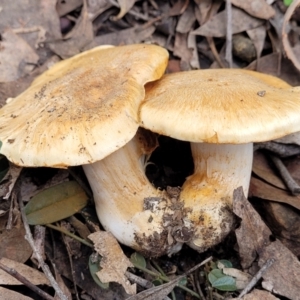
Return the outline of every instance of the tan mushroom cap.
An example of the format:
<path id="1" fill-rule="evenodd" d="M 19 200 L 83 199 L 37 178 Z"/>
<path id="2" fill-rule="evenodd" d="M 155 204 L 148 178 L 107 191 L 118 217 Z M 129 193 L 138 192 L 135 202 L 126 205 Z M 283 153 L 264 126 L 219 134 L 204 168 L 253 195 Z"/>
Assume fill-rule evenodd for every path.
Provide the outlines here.
<path id="1" fill-rule="evenodd" d="M 292 88 L 285 82 L 272 76 L 240 69 L 209 69 L 169 74 L 164 76 L 161 80 L 146 85 L 146 97 L 140 108 L 140 122 L 141 126 L 164 135 L 170 136 L 177 139 L 195 142 L 220 143 L 229 143 L 233 144 L 264 141 L 274 139 L 300 130 L 300 87 Z"/>
<path id="2" fill-rule="evenodd" d="M 163 74 L 167 65 L 168 57 L 168 52 L 159 46 L 142 44 L 116 47 L 98 47 L 58 63 L 35 80 L 29 88 L 17 97 L 13 99 L 0 110 L 0 139 L 3 144 L 0 151 L 11 161 L 18 165 L 25 166 L 44 166 L 61 167 L 91 163 L 101 159 L 123 146 L 134 136 L 138 127 L 138 108 L 145 95 L 145 90 L 144 86 L 147 82 L 159 79 Z"/>

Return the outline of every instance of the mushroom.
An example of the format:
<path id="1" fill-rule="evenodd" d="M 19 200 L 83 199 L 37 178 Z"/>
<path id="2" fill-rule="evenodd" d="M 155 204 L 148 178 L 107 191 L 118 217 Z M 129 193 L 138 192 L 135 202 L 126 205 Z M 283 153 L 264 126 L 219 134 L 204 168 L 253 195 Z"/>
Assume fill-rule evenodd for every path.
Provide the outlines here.
<path id="1" fill-rule="evenodd" d="M 191 142 L 191 149 L 194 162 L 194 173 L 188 177 L 182 187 L 179 199 L 187 213 L 184 217 L 183 223 L 189 223 L 193 233 L 186 242 L 191 247 L 201 252 L 218 243 L 231 231 L 233 223 L 232 204 L 233 190 L 241 185 L 247 196 L 252 166 L 253 150 L 253 142 L 261 142 L 281 137 L 300 130 L 300 87 L 291 88 L 288 84 L 277 78 L 252 71 L 233 69 L 202 70 L 168 74 L 158 81 L 146 85 L 146 96 L 140 108 L 140 124 L 145 128 L 157 133 L 181 140 Z"/>
<path id="2" fill-rule="evenodd" d="M 58 63 L 35 80 L 29 88 L 17 97 L 9 101 L 0 111 L 0 139 L 2 143 L 1 153 L 18 166 L 43 166 L 65 168 L 69 166 L 82 165 L 93 191 L 97 212 L 103 226 L 114 234 L 117 239 L 127 245 L 140 250 L 144 237 L 149 230 L 153 234 L 156 222 L 151 223 L 148 219 L 156 217 L 149 211 L 152 206 L 158 207 L 164 205 L 164 192 L 156 190 L 147 179 L 144 172 L 143 156 L 156 147 L 156 141 L 138 131 L 138 108 L 145 95 L 144 84 L 159 79 L 164 73 L 168 60 L 168 52 L 159 46 L 143 44 L 115 47 L 107 46 L 95 48 Z M 144 197 L 150 209 L 143 214 Z"/>

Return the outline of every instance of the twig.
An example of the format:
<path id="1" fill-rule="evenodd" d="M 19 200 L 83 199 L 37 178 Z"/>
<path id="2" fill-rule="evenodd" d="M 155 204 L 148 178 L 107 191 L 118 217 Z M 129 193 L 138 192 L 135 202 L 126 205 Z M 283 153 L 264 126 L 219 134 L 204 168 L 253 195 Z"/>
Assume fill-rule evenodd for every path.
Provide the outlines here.
<path id="1" fill-rule="evenodd" d="M 40 225 L 36 225 L 34 228 L 34 238 L 35 248 L 36 248 L 38 253 L 40 253 L 40 254 L 44 261 L 45 257 L 44 249 L 45 235 L 46 229 L 45 227 Z M 33 253 L 32 257 L 31 255 L 31 260 L 40 268 L 38 261 L 35 255 L 35 253 Z"/>
<path id="2" fill-rule="evenodd" d="M 146 288 L 147 289 L 154 287 L 154 284 L 151 282 L 134 274 L 130 272 L 126 271 L 125 274 L 128 279 L 132 282 L 136 283 L 142 287 Z"/>
<path id="3" fill-rule="evenodd" d="M 22 275 L 12 268 L 10 268 L 1 263 L 0 264 L 0 269 L 1 269 L 6 272 L 13 277 L 22 283 L 37 294 L 43 298 L 47 300 L 54 300 L 54 298 L 48 294 L 46 293 L 35 285 L 33 284 Z"/>
<path id="4" fill-rule="evenodd" d="M 290 191 L 293 195 L 299 195 L 300 193 L 300 187 L 297 183 L 292 177 L 287 169 L 281 160 L 281 159 L 276 156 L 271 154 L 270 157 L 272 161 L 276 167 L 281 176 L 282 179 Z"/>
<path id="5" fill-rule="evenodd" d="M 196 286 L 198 293 L 203 300 L 207 300 L 206 299 L 203 293 L 200 283 L 200 279 L 201 275 L 200 276 L 200 272 L 199 270 L 196 274 L 195 279 Z"/>
<path id="6" fill-rule="evenodd" d="M 226 68 L 226 67 L 222 61 L 216 48 L 214 41 L 212 37 L 207 36 L 206 38 L 209 46 L 211 50 L 214 57 L 221 68 Z"/>
<path id="7" fill-rule="evenodd" d="M 229 66 L 229 68 L 232 68 L 233 67 L 232 56 L 232 11 L 231 0 L 226 0 L 226 45 L 225 58 Z"/>
<path id="8" fill-rule="evenodd" d="M 237 298 L 238 299 L 240 299 L 250 291 L 256 284 L 261 278 L 263 274 L 275 261 L 275 259 L 273 258 L 269 259 L 266 262 L 256 274 L 251 280 L 247 286 L 245 287 Z"/>
<path id="9" fill-rule="evenodd" d="M 74 289 L 76 298 L 78 300 L 80 300 L 79 297 L 77 286 L 77 282 L 76 281 L 74 267 L 72 257 L 70 246 L 65 234 L 64 236 L 61 232 L 62 238 L 66 247 L 67 252 L 69 260 L 71 270 L 71 274 L 73 282 Z"/>
<path id="10" fill-rule="evenodd" d="M 93 248 L 94 247 L 92 243 L 90 243 L 84 239 L 81 238 L 74 234 L 73 234 L 67 230 L 64 229 L 58 226 L 56 226 L 52 224 L 47 224 L 44 226 L 46 226 L 53 229 L 58 231 L 82 243 L 83 244 L 84 244 L 89 247 Z"/>
<path id="11" fill-rule="evenodd" d="M 73 177 L 82 188 L 90 199 L 91 197 L 92 199 L 93 195 L 90 188 L 87 185 L 81 178 L 77 173 L 75 167 L 69 167 L 68 170 L 69 174 Z"/>
<path id="12" fill-rule="evenodd" d="M 298 155 L 300 154 L 300 147 L 299 145 L 289 144 L 283 144 L 271 141 L 268 142 L 258 143 L 254 145 L 254 151 L 261 149 L 269 150 L 270 151 L 276 154 L 281 157 L 287 157 L 291 156 Z"/>
<path id="13" fill-rule="evenodd" d="M 51 272 L 48 265 L 45 263 L 42 257 L 36 248 L 34 242 L 29 226 L 25 212 L 24 207 L 23 201 L 22 201 L 21 197 L 18 197 L 20 210 L 21 212 L 23 222 L 26 233 L 25 238 L 29 243 L 33 251 L 38 262 L 46 277 L 47 277 L 58 296 L 60 300 L 68 300 L 68 298 L 63 292 L 56 281 Z"/>
<path id="14" fill-rule="evenodd" d="M 288 37 L 289 21 L 298 6 L 300 6 L 300 0 L 294 0 L 290 5 L 287 10 L 284 16 L 282 28 L 282 41 L 286 55 L 293 63 L 295 67 L 299 70 L 300 70 L 300 62 L 294 52 L 289 41 Z"/>

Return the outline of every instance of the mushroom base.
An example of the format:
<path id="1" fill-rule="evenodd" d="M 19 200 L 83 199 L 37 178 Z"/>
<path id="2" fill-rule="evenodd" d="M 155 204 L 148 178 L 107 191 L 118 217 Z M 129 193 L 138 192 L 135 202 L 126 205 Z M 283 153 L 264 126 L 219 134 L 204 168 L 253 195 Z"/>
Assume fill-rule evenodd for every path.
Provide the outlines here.
<path id="1" fill-rule="evenodd" d="M 153 187 L 145 175 L 145 163 L 142 159 L 145 152 L 145 139 L 141 145 L 141 142 L 146 136 L 141 137 L 139 133 L 128 143 L 123 147 L 102 160 L 92 164 L 83 166 L 85 172 L 93 191 L 97 214 L 100 221 L 104 228 L 111 233 L 122 243 L 150 257 L 157 257 L 166 254 L 171 254 L 179 251 L 185 241 L 190 240 L 194 231 L 192 222 L 185 221 L 188 211 L 184 207 L 184 203 L 179 201 L 179 189 L 175 188 L 168 188 L 167 191 L 160 191 Z"/>
<path id="2" fill-rule="evenodd" d="M 180 196 L 180 200 L 184 202 L 186 208 L 192 209 L 188 216 L 189 221 L 193 223 L 195 230 L 194 236 L 187 244 L 198 251 L 202 252 L 211 247 L 221 242 L 223 239 L 232 229 L 234 221 L 234 216 L 232 212 L 233 191 L 242 185 L 245 195 L 248 194 L 252 166 L 253 150 L 253 143 L 235 145 L 229 144 L 221 144 L 221 145 L 202 143 L 192 143 L 191 146 L 195 167 L 194 174 L 188 177 L 182 188 Z"/>

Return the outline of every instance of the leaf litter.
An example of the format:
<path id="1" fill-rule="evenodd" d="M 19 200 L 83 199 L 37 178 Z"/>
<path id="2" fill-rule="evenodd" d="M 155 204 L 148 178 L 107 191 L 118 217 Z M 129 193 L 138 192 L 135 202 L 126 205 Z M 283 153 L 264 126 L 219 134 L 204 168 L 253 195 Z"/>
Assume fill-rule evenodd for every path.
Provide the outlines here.
<path id="1" fill-rule="evenodd" d="M 300 53 L 299 30 L 300 12 L 298 0 L 287 8 L 281 1 L 251 1 L 231 0 L 232 10 L 232 22 L 226 22 L 226 7 L 223 1 L 178 0 L 172 1 L 96 0 L 32 1 L 29 9 L 26 0 L 1 3 L 0 46 L 0 106 L 26 89 L 34 78 L 49 68 L 53 63 L 98 45 L 107 44 L 117 45 L 137 43 L 155 43 L 168 49 L 171 53 L 168 72 L 216 67 L 228 67 L 225 57 L 226 49 L 226 28 L 231 25 L 233 45 L 233 66 L 259 71 L 277 76 L 294 86 L 300 85 L 299 61 Z M 297 278 L 299 263 L 295 257 L 300 255 L 299 196 L 293 196 L 272 164 L 267 161 L 268 153 L 255 155 L 249 198 L 269 225 L 270 231 L 245 199 L 241 200 L 244 206 L 238 213 L 242 221 L 237 236 L 241 260 L 230 270 L 222 269 L 237 279 L 243 277 L 242 272 L 252 277 L 270 258 L 276 261 L 265 272 L 260 290 L 255 289 L 242 299 L 273 299 L 279 295 L 298 300 L 295 290 L 299 283 Z M 19 218 L 19 208 L 14 196 L 20 192 L 26 202 L 38 192 L 51 185 L 53 175 L 47 175 L 48 169 L 34 177 L 35 170 L 30 171 L 26 181 L 21 169 L 10 165 L 8 172 L 3 178 L 0 187 L 0 222 L 2 230 L 0 252 L 3 257 L 11 255 L 12 260 L 28 264 L 35 263 L 27 259 L 32 251 L 27 246 L 22 225 L 13 221 Z M 104 299 L 125 299 L 129 297 L 118 284 L 111 283 L 108 290 L 101 289 L 92 279 L 87 268 L 88 260 L 92 250 L 84 244 L 78 252 L 78 243 L 73 244 L 61 238 L 60 233 L 48 230 L 55 239 L 45 235 L 45 255 L 50 262 L 55 264 L 58 285 L 69 295 L 68 288 L 63 282 L 65 278 L 77 285 L 81 294 L 76 293 L 76 297 L 85 296 Z M 95 216 L 93 206 L 88 206 L 78 215 L 82 222 L 80 226 L 75 219 L 66 219 L 67 226 L 57 219 L 56 225 L 66 228 L 84 239 L 88 245 L 87 232 L 99 233 L 99 224 Z M 148 291 L 148 299 L 163 299 L 178 283 L 182 270 L 181 265 L 187 264 L 188 258 L 179 254 L 165 260 L 177 270 L 174 281 Z M 193 264 L 212 254 L 217 258 L 234 258 L 232 251 L 235 243 L 230 238 L 217 247 L 202 255 L 192 252 Z M 299 156 L 294 156 L 283 161 L 293 178 L 299 184 Z M 106 275 L 109 282 L 115 276 L 124 283 L 127 279 L 119 274 L 111 257 L 106 268 L 113 268 Z M 201 287 L 206 295 L 210 287 L 205 283 L 189 280 L 188 285 L 201 294 Z M 112 256 L 113 251 L 103 246 L 98 247 L 107 257 Z M 66 181 L 66 176 L 54 178 L 56 184 Z M 135 271 L 138 275 L 149 279 L 145 271 Z M 138 294 L 132 297 L 143 297 L 142 288 L 138 286 Z M 56 215 L 59 210 L 50 208 L 49 215 Z M 124 249 L 123 258 L 131 254 L 128 249 Z M 11 291 L 2 287 L 3 294 Z M 227 296 L 219 292 L 218 297 Z M 288 280 L 295 285 L 288 286 Z M 114 240 L 112 248 L 117 247 Z M 18 271 L 23 268 L 17 264 Z M 14 239 L 18 239 L 19 243 L 14 243 Z M 228 242 L 230 251 L 226 251 Z M 237 292 L 230 295 L 236 297 Z"/>

